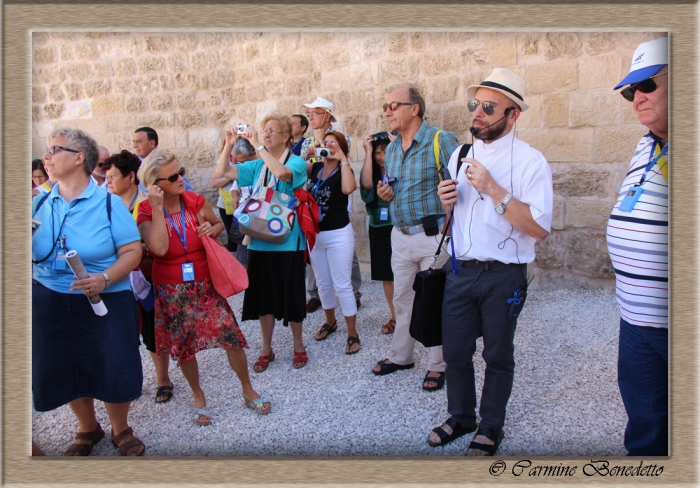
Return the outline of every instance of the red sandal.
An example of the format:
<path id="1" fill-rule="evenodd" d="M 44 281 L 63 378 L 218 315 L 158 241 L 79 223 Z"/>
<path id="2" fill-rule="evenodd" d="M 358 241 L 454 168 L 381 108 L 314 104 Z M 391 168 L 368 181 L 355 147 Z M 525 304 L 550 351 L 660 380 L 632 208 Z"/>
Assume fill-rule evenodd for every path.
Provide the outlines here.
<path id="1" fill-rule="evenodd" d="M 383 334 L 390 334 L 394 332 L 395 330 L 396 325 L 396 321 L 394 319 L 390 319 L 385 325 L 381 327 L 380 332 Z"/>
<path id="2" fill-rule="evenodd" d="M 265 371 L 269 367 L 269 363 L 275 360 L 275 355 L 272 350 L 269 355 L 266 356 L 260 355 L 258 359 L 254 364 L 253 370 L 258 373 Z"/>
<path id="3" fill-rule="evenodd" d="M 293 366 L 295 369 L 299 369 L 305 366 L 308 362 L 308 357 L 305 349 L 303 352 L 294 352 L 294 355 Z M 298 363 L 302 363 L 301 366 L 297 366 Z"/>

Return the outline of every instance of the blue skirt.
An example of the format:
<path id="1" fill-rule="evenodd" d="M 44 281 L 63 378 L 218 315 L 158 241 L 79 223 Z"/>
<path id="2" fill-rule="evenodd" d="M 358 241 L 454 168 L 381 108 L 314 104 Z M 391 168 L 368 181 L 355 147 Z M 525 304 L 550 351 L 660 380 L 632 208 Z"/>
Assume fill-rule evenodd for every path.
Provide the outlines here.
<path id="1" fill-rule="evenodd" d="M 55 292 L 33 280 L 32 291 L 32 386 L 34 406 L 37 411 L 49 411 L 82 397 L 92 398 L 111 403 L 121 403 L 133 401 L 141 396 L 143 378 L 139 348 L 139 313 L 133 293 L 129 291 L 100 294 L 109 312 L 101 318 L 94 313 L 87 297 L 82 294 L 69 294 Z"/>

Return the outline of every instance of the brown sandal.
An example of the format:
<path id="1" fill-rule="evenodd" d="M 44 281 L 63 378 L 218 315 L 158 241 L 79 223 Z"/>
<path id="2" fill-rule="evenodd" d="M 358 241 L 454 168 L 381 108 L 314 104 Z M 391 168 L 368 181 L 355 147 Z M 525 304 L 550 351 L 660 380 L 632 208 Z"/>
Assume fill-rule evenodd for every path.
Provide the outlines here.
<path id="1" fill-rule="evenodd" d="M 114 446 L 118 448 L 122 456 L 143 456 L 145 452 L 145 444 L 133 435 L 133 431 L 131 427 L 129 427 L 118 435 L 116 436 L 112 433 L 112 442 Z M 138 448 L 143 447 L 138 454 L 133 453 L 134 448 Z M 126 439 L 131 438 L 130 441 Z"/>
<path id="2" fill-rule="evenodd" d="M 64 454 L 64 456 L 88 456 L 91 452 L 94 446 L 103 438 L 105 434 L 98 422 L 95 430 L 91 432 L 81 433 L 79 432 L 76 436 L 75 440 L 86 440 L 91 442 L 89 444 L 83 443 L 73 443 Z"/>
<path id="3" fill-rule="evenodd" d="M 384 326 L 382 326 L 380 330 L 382 334 L 390 334 L 394 332 L 395 330 L 396 325 L 396 321 L 394 319 L 390 319 Z"/>

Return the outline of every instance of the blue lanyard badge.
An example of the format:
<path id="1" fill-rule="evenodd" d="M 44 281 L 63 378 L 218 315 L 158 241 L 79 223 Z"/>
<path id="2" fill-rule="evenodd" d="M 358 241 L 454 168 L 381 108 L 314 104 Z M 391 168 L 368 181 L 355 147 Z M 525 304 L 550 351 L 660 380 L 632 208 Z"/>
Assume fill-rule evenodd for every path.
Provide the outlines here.
<path id="1" fill-rule="evenodd" d="M 618 208 L 622 212 L 630 212 L 634 209 L 644 190 L 642 186 L 645 182 L 649 172 L 668 151 L 668 145 L 665 145 L 661 152 L 655 157 L 653 155 L 653 146 L 650 156 L 650 160 L 646 167 L 644 172 L 638 184 L 631 187 L 626 194 Z"/>
<path id="2" fill-rule="evenodd" d="M 385 221 L 388 220 L 389 213 L 388 211 L 388 207 L 382 207 L 380 210 L 380 219 L 381 221 Z"/>
<path id="3" fill-rule="evenodd" d="M 656 164 L 668 151 L 668 143 L 663 148 L 661 152 L 655 157 L 653 155 L 655 144 L 652 148 L 650 155 L 650 160 L 637 186 L 641 186 L 645 181 L 648 173 Z"/>
<path id="4" fill-rule="evenodd" d="M 182 210 L 181 210 L 182 230 L 181 234 L 178 227 L 168 212 L 163 208 L 165 214 L 170 221 L 178 236 L 182 244 L 186 255 L 188 251 L 186 231 L 186 224 L 184 208 L 181 204 Z"/>
<path id="5" fill-rule="evenodd" d="M 336 166 L 328 175 L 325 179 L 321 180 L 323 173 L 324 168 L 322 167 L 317 176 L 317 181 L 314 190 L 314 196 L 316 196 L 320 187 L 329 179 L 339 167 L 340 166 Z"/>

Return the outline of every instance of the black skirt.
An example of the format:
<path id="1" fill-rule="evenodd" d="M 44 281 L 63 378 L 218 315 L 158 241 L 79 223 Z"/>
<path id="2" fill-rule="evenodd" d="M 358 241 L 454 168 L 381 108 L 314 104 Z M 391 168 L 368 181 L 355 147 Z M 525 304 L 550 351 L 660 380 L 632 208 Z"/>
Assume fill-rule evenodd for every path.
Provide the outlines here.
<path id="1" fill-rule="evenodd" d="M 283 320 L 285 326 L 290 322 L 302 322 L 306 316 L 306 299 L 304 251 L 256 251 L 248 249 L 248 269 L 249 287 L 245 290 L 242 315 L 242 320 L 259 320 L 259 316 L 273 314 L 276 320 Z"/>
<path id="2" fill-rule="evenodd" d="M 82 397 L 88 397 L 111 403 L 125 403 L 140 398 L 143 380 L 139 344 L 139 322 L 136 301 L 131 290 L 111 293 L 102 293 L 101 296 L 108 310 L 107 314 L 101 317 L 95 314 L 87 297 L 82 294 L 58 293 L 33 280 L 32 291 L 32 386 L 34 406 L 37 411 L 52 410 Z"/>
<path id="3" fill-rule="evenodd" d="M 391 266 L 391 258 L 392 254 L 391 243 L 391 236 L 393 225 L 389 225 L 378 227 L 369 227 L 370 259 L 371 257 L 371 279 L 375 281 L 394 281 L 393 272 Z"/>

